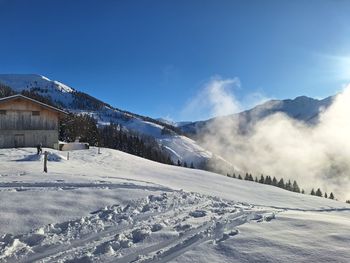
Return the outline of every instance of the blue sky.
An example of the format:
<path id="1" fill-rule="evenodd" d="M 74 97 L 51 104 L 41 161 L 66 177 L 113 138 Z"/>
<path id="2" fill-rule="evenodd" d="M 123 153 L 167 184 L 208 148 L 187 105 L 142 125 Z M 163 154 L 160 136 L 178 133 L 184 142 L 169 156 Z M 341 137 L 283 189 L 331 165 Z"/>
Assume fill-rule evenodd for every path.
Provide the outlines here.
<path id="1" fill-rule="evenodd" d="M 37 73 L 62 82 L 99 98 L 117 107 L 153 117 L 167 117 L 177 120 L 190 120 L 208 118 L 210 114 L 205 107 L 201 113 L 188 111 L 188 105 L 200 95 L 213 78 L 239 80 L 240 84 L 226 87 L 244 109 L 265 98 L 289 98 L 305 95 L 321 98 L 337 93 L 350 79 L 350 1 L 342 0 L 274 1 L 230 0 L 207 1 L 163 0 L 159 1 L 107 0 L 103 1 L 63 0 L 58 1 L 30 0 L 0 0 L 0 73 Z"/>

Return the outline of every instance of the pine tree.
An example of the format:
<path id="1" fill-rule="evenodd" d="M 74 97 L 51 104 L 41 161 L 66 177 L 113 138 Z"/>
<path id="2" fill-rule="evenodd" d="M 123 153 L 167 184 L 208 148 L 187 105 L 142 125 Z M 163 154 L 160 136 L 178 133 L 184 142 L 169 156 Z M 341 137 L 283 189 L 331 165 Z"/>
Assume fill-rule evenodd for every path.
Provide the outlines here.
<path id="1" fill-rule="evenodd" d="M 305 194 L 305 190 L 303 188 L 301 191 L 302 194 Z"/>
<path id="2" fill-rule="evenodd" d="M 183 167 L 187 168 L 188 166 L 187 167 L 187 163 L 186 160 L 183 164 Z"/>
<path id="3" fill-rule="evenodd" d="M 265 176 L 264 184 L 268 184 L 268 183 L 269 179 L 268 181 L 269 176 Z"/>
<path id="4" fill-rule="evenodd" d="M 272 181 L 270 176 L 266 176 L 265 181 L 264 183 L 270 185 L 272 184 Z"/>
<path id="5" fill-rule="evenodd" d="M 238 179 L 242 180 L 242 178 L 240 174 L 238 175 Z"/>
<path id="6" fill-rule="evenodd" d="M 227 172 L 227 177 L 231 177 L 232 176 L 228 173 Z"/>
<path id="7" fill-rule="evenodd" d="M 15 95 L 15 92 L 9 87 L 0 83 L 0 98 L 7 97 L 13 95 Z"/>
<path id="8" fill-rule="evenodd" d="M 346 200 L 346 203 L 350 204 L 350 200 Z"/>
<path id="9" fill-rule="evenodd" d="M 193 169 L 195 168 L 193 162 L 191 162 L 190 168 Z"/>
<path id="10" fill-rule="evenodd" d="M 285 184 L 283 178 L 281 178 L 278 183 L 277 185 L 279 188 L 283 188 L 284 189 L 285 188 Z"/>
<path id="11" fill-rule="evenodd" d="M 174 163 L 170 157 L 169 155 L 167 159 L 167 164 L 174 165 Z"/>
<path id="12" fill-rule="evenodd" d="M 316 192 L 316 196 L 322 197 L 322 193 L 319 187 Z"/>
<path id="13" fill-rule="evenodd" d="M 255 182 L 259 183 L 258 182 L 258 178 L 256 177 L 255 177 Z"/>
<path id="14" fill-rule="evenodd" d="M 232 178 L 236 178 L 236 176 L 234 172 Z"/>
<path id="15" fill-rule="evenodd" d="M 300 193 L 300 189 L 296 181 L 294 180 L 292 187 L 293 192 L 295 192 Z"/>
<path id="16" fill-rule="evenodd" d="M 180 160 L 178 160 L 177 163 L 178 166 L 182 166 Z"/>
<path id="17" fill-rule="evenodd" d="M 273 176 L 272 185 L 277 186 L 278 183 L 276 178 L 274 177 Z"/>
<path id="18" fill-rule="evenodd" d="M 245 180 L 249 180 L 249 176 L 247 172 L 244 179 Z"/>
<path id="19" fill-rule="evenodd" d="M 265 179 L 263 175 L 261 175 L 259 182 L 260 183 L 262 183 L 262 185 L 265 181 Z"/>
<path id="20" fill-rule="evenodd" d="M 249 181 L 254 181 L 252 174 L 250 174 L 249 177 Z"/>
<path id="21" fill-rule="evenodd" d="M 99 131 L 97 125 L 97 121 L 92 117 L 86 114 L 84 115 L 80 115 L 68 114 L 65 118 L 61 120 L 60 131 L 60 140 L 69 142 L 73 142 L 76 138 L 80 138 L 80 141 L 89 143 L 92 146 L 97 146 L 100 135 L 99 137 Z"/>
<path id="22" fill-rule="evenodd" d="M 326 192 L 325 191 L 324 197 L 327 198 L 328 198 L 328 196 Z"/>
<path id="23" fill-rule="evenodd" d="M 331 192 L 329 196 L 329 199 L 335 199 L 334 194 Z"/>
<path id="24" fill-rule="evenodd" d="M 289 179 L 285 186 L 285 189 L 289 191 L 292 191 L 292 184 L 290 180 Z"/>
<path id="25" fill-rule="evenodd" d="M 315 192 L 313 188 L 312 189 L 310 194 L 312 195 L 315 195 Z"/>

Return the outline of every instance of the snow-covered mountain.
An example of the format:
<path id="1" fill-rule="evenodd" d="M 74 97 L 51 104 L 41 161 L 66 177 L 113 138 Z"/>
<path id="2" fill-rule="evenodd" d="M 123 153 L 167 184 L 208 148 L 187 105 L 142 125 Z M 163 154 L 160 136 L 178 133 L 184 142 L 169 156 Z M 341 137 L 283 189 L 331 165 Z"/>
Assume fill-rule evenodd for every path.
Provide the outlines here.
<path id="1" fill-rule="evenodd" d="M 179 160 L 182 162 L 186 161 L 189 165 L 192 161 L 196 167 L 212 157 L 212 153 L 204 149 L 193 140 L 181 135 L 176 128 L 172 124 L 166 123 L 147 117 L 121 110 L 103 102 L 85 93 L 79 91 L 60 82 L 51 80 L 43 76 L 32 74 L 0 74 L 0 84 L 7 86 L 17 92 L 26 91 L 34 92 L 49 99 L 57 106 L 61 107 L 68 111 L 80 114 L 87 114 L 94 117 L 98 121 L 99 125 L 107 125 L 111 122 L 120 124 L 125 128 L 132 131 L 155 138 L 163 148 L 170 156 L 175 163 Z"/>
<path id="2" fill-rule="evenodd" d="M 302 121 L 312 125 L 317 122 L 319 114 L 329 106 L 330 106 L 334 97 L 330 97 L 320 100 L 304 96 L 301 96 L 294 99 L 278 100 L 271 100 L 264 103 L 253 108 L 240 113 L 222 117 L 217 117 L 221 120 L 230 119 L 237 121 L 238 128 L 240 132 L 245 132 L 253 125 L 259 121 L 275 113 L 283 113 L 294 119 Z M 181 125 L 178 127 L 185 133 L 194 135 L 200 133 L 218 119 L 214 118 L 204 121 L 193 122 L 189 124 Z"/>
<path id="3" fill-rule="evenodd" d="M 179 122 L 169 120 L 165 118 L 157 118 L 157 120 L 163 123 L 171 125 L 175 127 L 180 127 L 191 124 L 193 122 L 189 121 L 185 121 Z"/>
<path id="4" fill-rule="evenodd" d="M 67 107 L 71 106 L 73 102 L 73 95 L 76 91 L 72 88 L 62 83 L 57 81 L 53 81 L 43 76 L 32 74 L 0 74 L 0 83 L 5 85 L 11 88 L 16 92 L 20 92 L 24 90 L 30 91 L 31 90 L 36 92 L 41 95 L 46 96 L 51 98 L 53 102 L 58 102 L 61 106 Z"/>

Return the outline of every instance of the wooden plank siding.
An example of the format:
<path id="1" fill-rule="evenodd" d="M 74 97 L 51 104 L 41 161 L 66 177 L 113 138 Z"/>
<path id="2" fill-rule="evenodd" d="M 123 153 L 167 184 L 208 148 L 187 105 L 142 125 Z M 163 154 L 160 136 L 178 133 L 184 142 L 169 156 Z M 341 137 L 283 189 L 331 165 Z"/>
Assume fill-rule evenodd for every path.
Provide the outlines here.
<path id="1" fill-rule="evenodd" d="M 54 144 L 58 143 L 58 133 L 60 112 L 51 109 L 42 104 L 36 103 L 32 100 L 28 100 L 24 97 L 19 97 L 0 102 L 0 148 L 21 147 L 34 147 L 40 143 L 45 147 L 49 147 L 53 148 Z"/>
<path id="2" fill-rule="evenodd" d="M 33 116 L 31 111 L 13 111 L 9 110 L 4 114 L 0 114 L 0 129 L 3 130 L 54 130 L 58 129 L 58 121 L 57 114 L 53 115 L 46 111 L 40 112 L 40 116 Z"/>

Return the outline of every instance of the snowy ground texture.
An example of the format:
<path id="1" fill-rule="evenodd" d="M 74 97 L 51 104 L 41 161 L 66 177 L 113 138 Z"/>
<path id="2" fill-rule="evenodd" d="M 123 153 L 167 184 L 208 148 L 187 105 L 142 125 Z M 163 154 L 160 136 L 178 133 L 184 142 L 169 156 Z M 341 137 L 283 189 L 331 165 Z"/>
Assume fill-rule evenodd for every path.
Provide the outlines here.
<path id="1" fill-rule="evenodd" d="M 110 149 L 101 149 L 101 154 L 95 149 L 70 152 L 70 159 L 66 159 L 66 153 L 50 150 L 47 174 L 42 173 L 42 157 L 35 155 L 35 149 L 0 149 L 0 262 L 350 262 L 350 206 L 344 203 L 317 197 L 292 193 L 275 187 L 230 178 L 207 172 L 160 164 Z"/>

